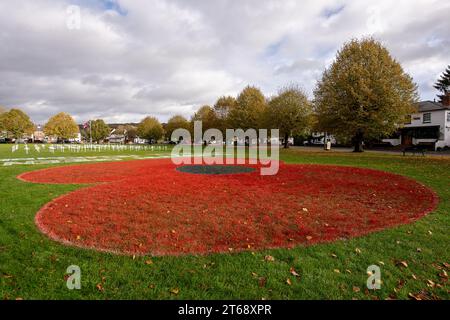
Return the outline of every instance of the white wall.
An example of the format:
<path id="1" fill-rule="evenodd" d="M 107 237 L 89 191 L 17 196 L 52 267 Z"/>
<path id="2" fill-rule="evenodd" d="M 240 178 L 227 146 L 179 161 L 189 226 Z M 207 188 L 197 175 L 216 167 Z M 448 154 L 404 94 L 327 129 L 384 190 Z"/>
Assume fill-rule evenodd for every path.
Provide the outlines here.
<path id="1" fill-rule="evenodd" d="M 438 110 L 436 111 L 435 111 L 416 113 L 411 116 L 411 124 L 405 124 L 405 127 L 422 127 L 440 125 L 442 129 L 445 124 L 446 116 L 446 110 Z M 423 123 L 423 114 L 426 113 L 430 113 L 431 115 L 431 122 L 427 123 Z"/>
<path id="2" fill-rule="evenodd" d="M 439 139 L 436 143 L 436 148 L 450 147 L 450 110 L 439 110 L 435 111 L 431 111 L 427 112 L 416 113 L 411 116 L 411 124 L 405 124 L 404 127 L 419 127 L 440 126 L 440 135 Z M 382 141 L 392 144 L 394 146 L 401 145 L 401 137 L 398 139 L 383 139 Z M 417 144 L 421 142 L 435 142 L 435 139 L 413 139 L 413 144 Z M 423 123 L 423 113 L 431 113 L 431 122 Z"/>
<path id="3" fill-rule="evenodd" d="M 440 125 L 440 134 L 439 139 L 436 144 L 436 148 L 440 147 L 441 148 L 446 146 L 450 147 L 450 121 L 448 114 L 450 111 L 446 110 L 436 110 L 438 111 L 433 111 L 417 113 L 412 115 L 411 120 L 411 124 L 404 125 L 407 127 L 420 127 L 435 126 Z M 423 113 L 431 113 L 431 122 L 423 123 Z M 426 139 L 413 139 L 413 143 L 417 144 L 421 142 L 434 142 L 434 140 Z"/>

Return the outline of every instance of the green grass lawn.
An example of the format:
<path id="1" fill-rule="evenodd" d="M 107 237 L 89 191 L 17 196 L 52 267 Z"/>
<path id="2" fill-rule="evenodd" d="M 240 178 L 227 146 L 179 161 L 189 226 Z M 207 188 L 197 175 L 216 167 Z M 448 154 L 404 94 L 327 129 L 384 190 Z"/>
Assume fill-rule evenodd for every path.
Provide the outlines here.
<path id="1" fill-rule="evenodd" d="M 395 155 L 306 152 L 292 149 L 281 153 L 282 160 L 293 163 L 336 164 L 372 168 L 388 171 L 411 177 L 429 186 L 440 195 L 440 206 L 431 214 L 413 224 L 387 230 L 359 238 L 314 246 L 229 254 L 215 254 L 204 256 L 162 257 L 138 257 L 120 256 L 64 246 L 49 239 L 38 231 L 34 223 L 35 213 L 46 203 L 58 196 L 81 187 L 74 185 L 44 185 L 21 182 L 15 178 L 20 173 L 47 167 L 51 165 L 26 165 L 0 166 L 0 298 L 7 299 L 250 299 L 384 299 L 389 298 L 407 299 L 410 293 L 415 295 L 420 292 L 431 297 L 449 299 L 448 286 L 444 271 L 449 272 L 448 267 L 450 260 L 449 240 L 450 206 L 450 159 L 441 159 L 429 157 L 404 157 Z M 382 287 L 377 291 L 366 292 L 367 267 L 374 264 L 381 267 Z M 81 266 L 82 290 L 70 290 L 66 288 L 65 273 L 69 265 Z M 0 146 L 0 159 L 11 158 L 10 146 Z M 273 256 L 275 261 L 265 261 L 265 255 Z M 292 267 L 300 276 L 295 278 L 290 271 Z M 407 267 L 398 264 L 399 260 L 407 263 Z M 145 155 L 152 155 L 151 151 L 141 151 Z M 137 150 L 128 152 L 125 154 L 137 154 Z M 105 151 L 103 155 L 113 154 Z"/>

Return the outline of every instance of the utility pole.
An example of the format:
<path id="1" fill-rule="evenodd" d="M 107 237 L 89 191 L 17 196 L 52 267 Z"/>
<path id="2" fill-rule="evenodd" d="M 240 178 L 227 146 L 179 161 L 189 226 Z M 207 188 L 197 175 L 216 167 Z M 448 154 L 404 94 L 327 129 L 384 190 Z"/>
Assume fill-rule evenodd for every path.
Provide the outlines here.
<path id="1" fill-rule="evenodd" d="M 92 120 L 89 120 L 90 135 L 90 143 L 92 146 Z"/>

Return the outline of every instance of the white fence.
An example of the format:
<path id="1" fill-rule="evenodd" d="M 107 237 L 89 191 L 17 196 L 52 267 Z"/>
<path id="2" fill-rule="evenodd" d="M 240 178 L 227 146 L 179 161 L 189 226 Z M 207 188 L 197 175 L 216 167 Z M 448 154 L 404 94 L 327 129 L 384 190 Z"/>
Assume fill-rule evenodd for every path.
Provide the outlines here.
<path id="1" fill-rule="evenodd" d="M 102 144 L 92 144 L 78 145 L 66 144 L 68 145 L 60 144 L 40 145 L 34 144 L 34 151 L 38 153 L 47 150 L 51 153 L 55 153 L 74 152 L 78 153 L 85 152 L 96 152 L 113 151 L 117 152 L 130 151 L 168 151 L 168 146 L 138 145 L 124 145 Z M 12 146 L 11 150 L 13 154 L 19 150 L 21 145 L 16 144 Z M 28 144 L 24 144 L 22 148 L 28 154 L 30 153 L 31 149 Z"/>

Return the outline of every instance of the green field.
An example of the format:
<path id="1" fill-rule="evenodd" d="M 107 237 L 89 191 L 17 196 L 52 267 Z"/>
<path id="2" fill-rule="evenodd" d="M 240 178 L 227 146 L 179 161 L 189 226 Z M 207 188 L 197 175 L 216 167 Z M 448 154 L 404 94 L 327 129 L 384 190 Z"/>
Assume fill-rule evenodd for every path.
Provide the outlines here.
<path id="1" fill-rule="evenodd" d="M 403 157 L 398 155 L 307 152 L 296 149 L 281 152 L 281 160 L 292 163 L 333 164 L 372 168 L 396 173 L 411 177 L 429 186 L 440 195 L 440 204 L 436 211 L 413 224 L 387 230 L 359 238 L 314 246 L 229 254 L 215 254 L 204 256 L 162 257 L 136 257 L 120 256 L 64 246 L 49 239 L 38 231 L 34 223 L 35 213 L 46 203 L 58 196 L 81 187 L 74 185 L 44 185 L 21 182 L 15 178 L 19 173 L 53 166 L 49 165 L 0 165 L 0 299 L 249 299 L 385 299 L 390 298 L 407 299 L 420 293 L 422 298 L 449 299 L 447 277 L 450 252 L 448 232 L 450 221 L 450 159 L 427 157 Z M 108 151 L 99 152 L 75 153 L 66 152 L 58 155 L 67 157 L 127 155 L 154 156 L 164 153 L 156 151 Z M 82 271 L 82 290 L 67 290 L 65 280 L 66 270 L 69 265 L 79 265 Z M 367 292 L 366 287 L 367 267 L 374 264 L 381 267 L 382 290 Z M 10 145 L 0 145 L 0 159 L 36 157 L 52 157 L 56 155 L 30 152 L 27 156 L 22 150 L 12 154 Z M 265 255 L 272 255 L 275 261 L 265 261 Z M 291 274 L 290 268 L 295 268 L 299 278 Z"/>

